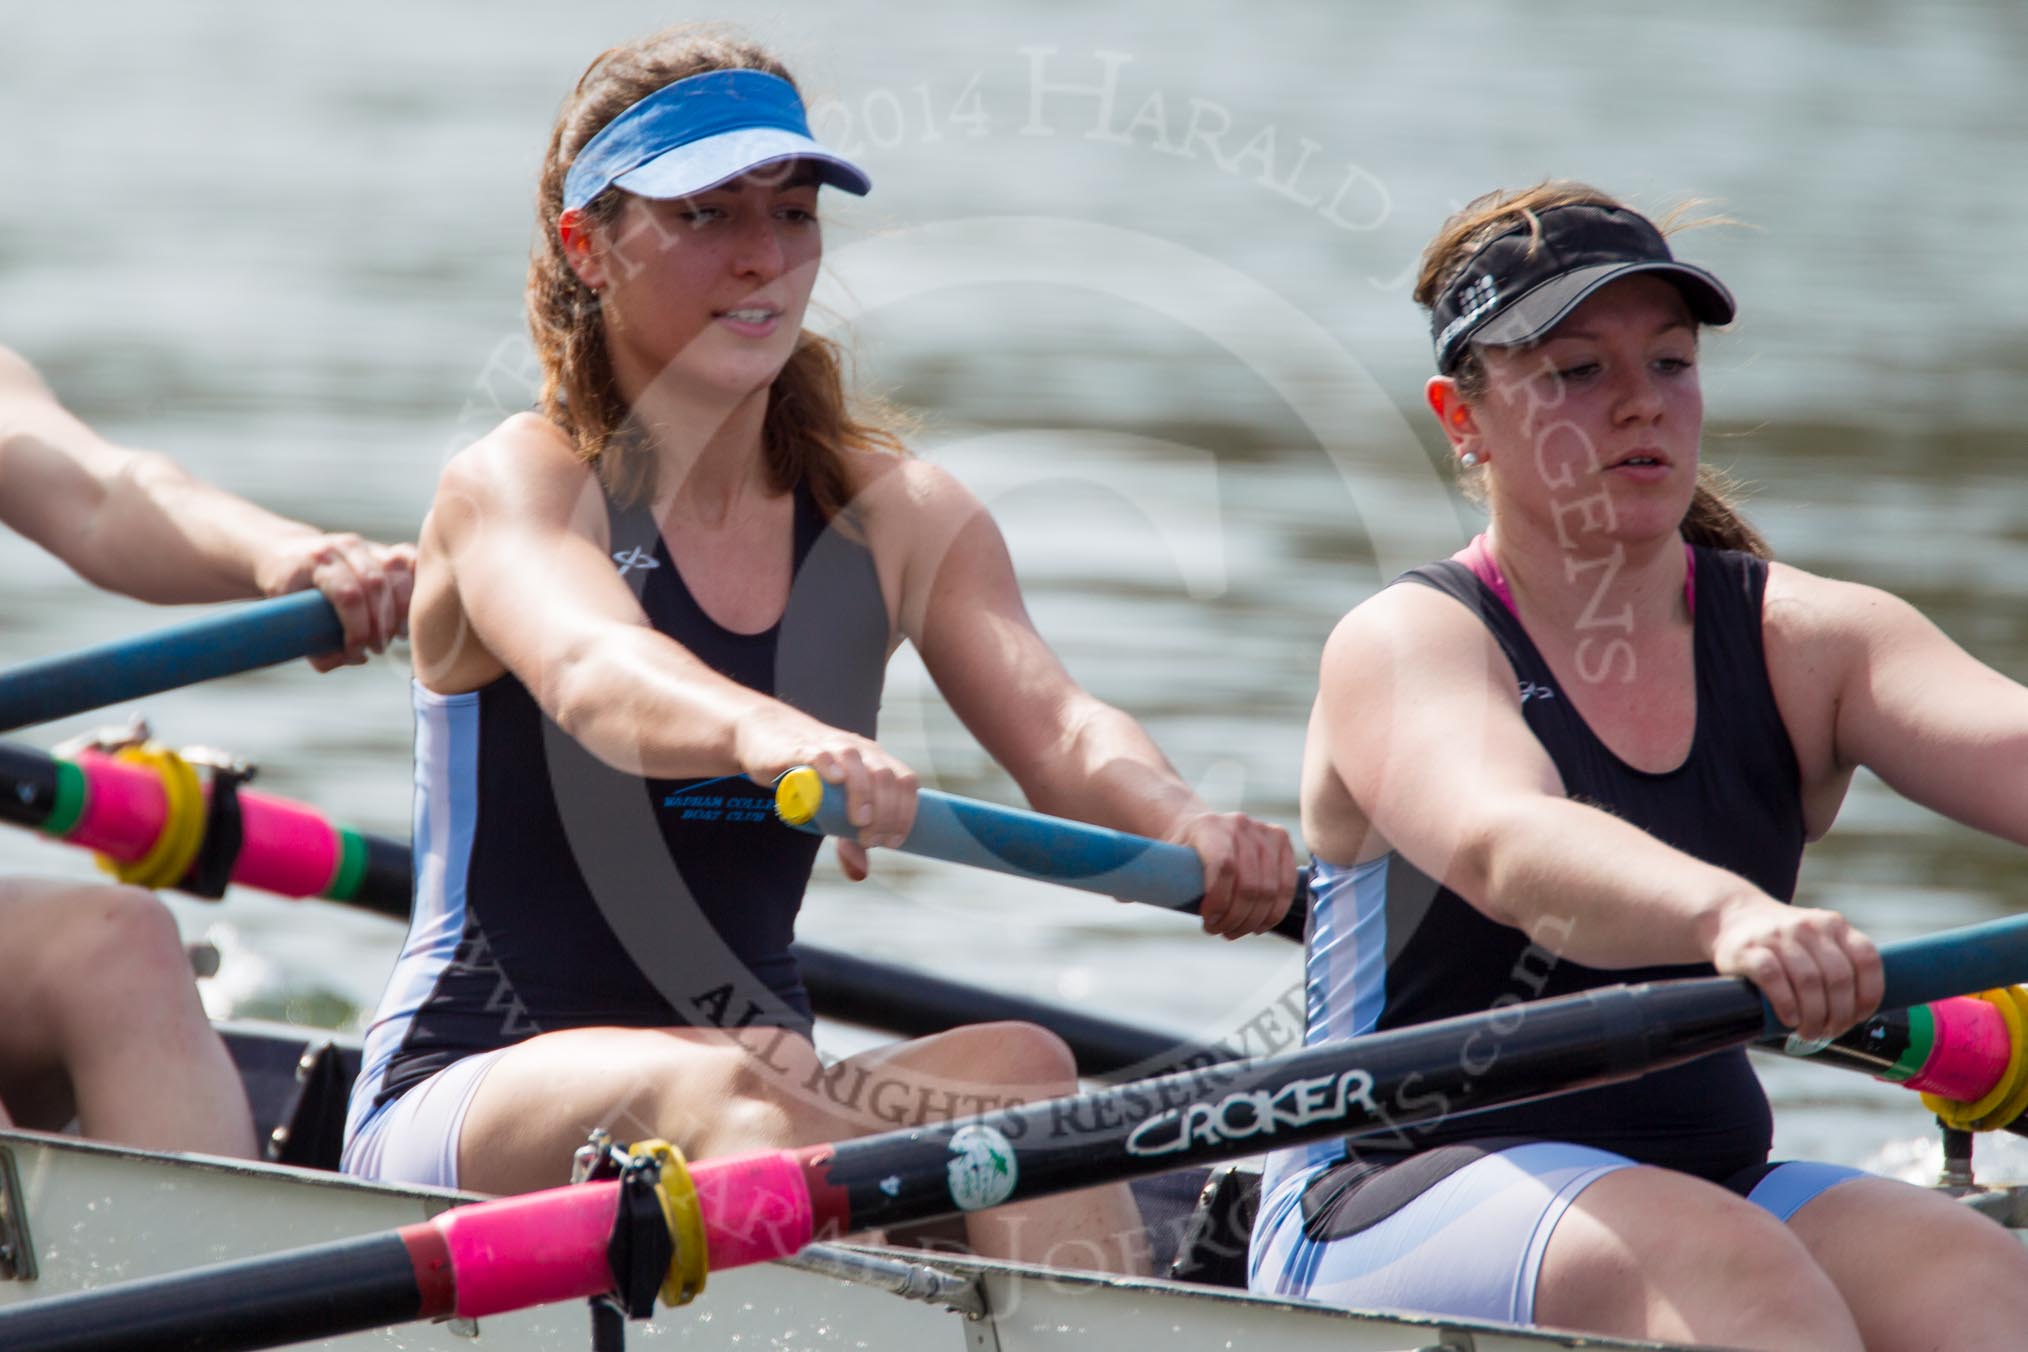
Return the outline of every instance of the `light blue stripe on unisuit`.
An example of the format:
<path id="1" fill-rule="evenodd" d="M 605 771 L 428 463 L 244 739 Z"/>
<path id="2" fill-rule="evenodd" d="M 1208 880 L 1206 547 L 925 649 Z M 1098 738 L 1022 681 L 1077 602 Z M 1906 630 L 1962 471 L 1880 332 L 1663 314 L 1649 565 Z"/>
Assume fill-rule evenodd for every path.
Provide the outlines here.
<path id="1" fill-rule="evenodd" d="M 364 1043 L 361 1072 L 348 1108 L 348 1137 L 363 1126 L 391 1063 L 421 1006 L 456 953 L 466 922 L 468 874 L 476 825 L 479 728 L 479 694 L 444 696 L 412 685 L 416 716 L 413 851 L 414 900 L 409 931 Z"/>
<path id="2" fill-rule="evenodd" d="M 1387 898 L 1390 871 L 1396 857 L 1391 853 L 1352 868 L 1349 876 L 1354 905 L 1352 942 L 1355 958 L 1351 978 L 1350 1025 L 1346 1035 L 1355 1036 L 1375 1030 L 1386 1002 Z"/>
<path id="3" fill-rule="evenodd" d="M 1389 868 L 1395 856 L 1391 854 L 1347 868 L 1319 861 L 1312 865 L 1312 909 L 1314 934 L 1309 961 L 1309 1042 L 1340 1040 L 1374 1030 L 1384 1009 L 1386 996 L 1386 900 Z"/>
<path id="4" fill-rule="evenodd" d="M 1310 935 L 1306 957 L 1306 1045 L 1342 1039 L 1373 1030 L 1385 1000 L 1385 902 L 1388 856 L 1348 868 L 1320 860 L 1312 863 Z M 1326 1140 L 1272 1154 L 1264 1172 L 1263 1189 L 1270 1189 L 1295 1172 L 1334 1162 L 1343 1157 L 1342 1142 Z"/>

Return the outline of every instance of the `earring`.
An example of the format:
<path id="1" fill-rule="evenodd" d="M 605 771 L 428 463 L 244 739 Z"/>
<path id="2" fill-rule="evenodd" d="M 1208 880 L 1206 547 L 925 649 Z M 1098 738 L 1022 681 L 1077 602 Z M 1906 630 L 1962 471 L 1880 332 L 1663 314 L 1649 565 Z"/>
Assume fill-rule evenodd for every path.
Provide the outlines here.
<path id="1" fill-rule="evenodd" d="M 1481 458 L 1477 452 L 1467 451 L 1460 458 L 1460 465 L 1467 469 L 1473 468 L 1481 463 Z"/>

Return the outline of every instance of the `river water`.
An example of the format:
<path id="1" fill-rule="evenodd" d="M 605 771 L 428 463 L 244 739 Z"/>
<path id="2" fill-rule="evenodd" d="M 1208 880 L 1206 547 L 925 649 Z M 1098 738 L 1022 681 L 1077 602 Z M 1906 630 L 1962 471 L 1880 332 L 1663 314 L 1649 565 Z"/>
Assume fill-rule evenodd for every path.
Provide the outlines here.
<path id="1" fill-rule="evenodd" d="M 1207 798 L 1292 825 L 1301 733 L 1322 640 L 1336 617 L 1401 568 L 1456 548 L 1476 520 L 1435 468 L 1438 438 L 1419 413 L 1428 342 L 1406 280 L 1422 242 L 1449 210 L 1487 187 L 1578 176 L 1650 207 L 1706 196 L 1741 223 L 1680 241 L 1741 295 L 1741 322 L 1706 345 L 1707 452 L 1759 486 L 1751 511 L 1786 560 L 1901 592 L 1987 663 L 2028 678 L 2028 493 L 2016 481 L 2028 281 L 2012 250 L 2028 233 L 2028 13 L 2014 3 L 1716 2 L 1655 17 L 1609 17 L 1587 4 L 1080 6 L 1039 0 L 896 19 L 890 6 L 847 0 L 752 7 L 736 16 L 798 69 L 823 137 L 860 157 L 878 185 L 869 200 L 828 202 L 826 303 L 866 382 L 922 415 L 915 445 L 972 484 L 1005 526 L 1035 619 L 1084 684 L 1140 717 Z M 149 7 L 87 2 L 0 10 L 0 338 L 40 364 L 66 400 L 115 439 L 170 451 L 199 472 L 283 511 L 381 536 L 412 535 L 446 455 L 528 398 L 519 298 L 534 172 L 558 98 L 598 49 L 671 17 L 640 3 L 366 3 L 306 10 L 205 2 Z M 1202 1036 L 1229 1034 L 1288 993 L 1299 956 L 1273 938 L 1217 945 L 1170 916 L 899 859 L 848 887 L 826 858 L 804 916 L 805 937 Z M 263 783 L 374 831 L 407 834 L 409 726 L 402 661 L 325 677 L 283 669 L 147 701 L 156 728 L 173 742 L 223 744 L 266 765 Z M 2010 912 L 2026 872 L 2017 849 L 1946 825 L 1862 777 L 1834 834 L 1809 854 L 1801 891 L 1888 939 Z M 215 907 L 176 899 L 186 930 L 224 952 L 213 1009 L 357 1028 L 398 941 L 387 921 L 240 894 Z M 1926 1119 L 1901 1093 L 1803 1066 L 1769 1067 L 1785 1150 L 1888 1165 L 1912 1155 Z M 165 617 L 88 590 L 32 547 L 1 541 L 0 656 L 9 662 L 139 630 Z M 882 729 L 931 785 L 1004 800 L 1012 795 L 905 652 L 893 666 Z M 8 869 L 89 874 L 76 854 L 10 835 L 0 853 Z M 34 730 L 37 745 L 95 721 Z"/>

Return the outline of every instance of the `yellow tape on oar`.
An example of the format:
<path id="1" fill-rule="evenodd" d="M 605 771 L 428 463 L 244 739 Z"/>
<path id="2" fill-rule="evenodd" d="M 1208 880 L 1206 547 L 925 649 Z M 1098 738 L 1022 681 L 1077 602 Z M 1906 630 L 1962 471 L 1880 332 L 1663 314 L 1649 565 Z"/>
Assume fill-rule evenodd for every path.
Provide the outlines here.
<path id="1" fill-rule="evenodd" d="M 2001 1014 L 2011 1045 L 2008 1064 L 1992 1089 L 1978 1101 L 1967 1103 L 1929 1093 L 1922 1093 L 1921 1100 L 1947 1127 L 1981 1132 L 2001 1129 L 2013 1123 L 2028 1107 L 2028 991 L 2017 985 L 1978 993 L 1975 997 L 1993 1006 Z"/>
<path id="2" fill-rule="evenodd" d="M 666 1140 L 652 1139 L 628 1146 L 629 1155 L 654 1157 L 662 1169 L 656 1190 L 673 1243 L 675 1255 L 659 1291 L 664 1305 L 674 1307 L 686 1305 L 704 1290 L 708 1274 L 709 1262 L 702 1212 L 696 1189 L 681 1151 Z"/>
<path id="3" fill-rule="evenodd" d="M 125 882 L 149 888 L 171 887 L 185 879 L 202 846 L 208 814 L 207 805 L 196 769 L 175 751 L 152 741 L 120 748 L 114 759 L 152 769 L 161 784 L 165 798 L 165 816 L 155 842 L 143 856 L 131 862 L 118 861 L 103 853 L 96 855 L 99 867 Z"/>
<path id="4" fill-rule="evenodd" d="M 785 772 L 777 781 L 775 787 L 775 809 L 779 818 L 787 825 L 797 827 L 807 824 L 814 818 L 824 799 L 825 787 L 821 777 L 812 767 L 800 766 Z"/>

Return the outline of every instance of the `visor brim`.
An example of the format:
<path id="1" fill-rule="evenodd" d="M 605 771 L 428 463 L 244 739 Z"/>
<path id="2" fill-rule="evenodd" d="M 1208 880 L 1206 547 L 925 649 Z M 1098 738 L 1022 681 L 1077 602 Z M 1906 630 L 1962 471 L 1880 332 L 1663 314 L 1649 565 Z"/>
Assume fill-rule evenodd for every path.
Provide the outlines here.
<path id="1" fill-rule="evenodd" d="M 674 148 L 614 178 L 611 184 L 637 196 L 655 199 L 677 199 L 702 193 L 762 168 L 792 162 L 807 162 L 817 170 L 820 182 L 863 197 L 870 191 L 871 181 L 862 169 L 808 137 L 778 128 L 754 128 L 724 133 Z"/>
<path id="2" fill-rule="evenodd" d="M 1576 269 L 1548 281 L 1509 305 L 1470 336 L 1469 344 L 1497 347 L 1520 346 L 1544 340 L 1572 311 L 1605 286 L 1633 274 L 1658 274 L 1678 286 L 1695 317 L 1704 324 L 1728 324 L 1736 315 L 1736 306 L 1730 292 L 1714 275 L 1696 266 L 1668 259 L 1640 262 L 1614 262 Z"/>

